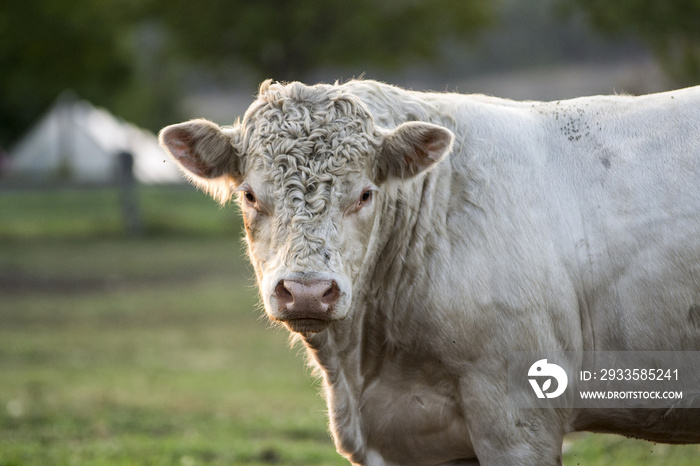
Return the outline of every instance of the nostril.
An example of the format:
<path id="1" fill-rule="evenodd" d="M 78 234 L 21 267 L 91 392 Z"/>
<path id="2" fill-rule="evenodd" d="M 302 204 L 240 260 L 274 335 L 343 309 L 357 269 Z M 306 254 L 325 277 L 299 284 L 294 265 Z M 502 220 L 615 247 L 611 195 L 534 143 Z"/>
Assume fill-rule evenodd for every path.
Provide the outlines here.
<path id="1" fill-rule="evenodd" d="M 275 289 L 276 299 L 277 297 L 278 304 L 283 306 L 289 304 L 290 304 L 294 301 L 294 297 L 290 291 L 285 285 L 284 280 L 281 280 L 277 285 Z"/>
<path id="2" fill-rule="evenodd" d="M 321 299 L 322 303 L 328 305 L 332 305 L 336 303 L 340 297 L 340 290 L 335 280 L 332 280 L 330 285 L 328 289 L 324 293 Z"/>
<path id="3" fill-rule="evenodd" d="M 340 299 L 341 291 L 338 283 L 334 280 L 305 280 L 285 279 L 279 281 L 274 290 L 274 296 L 277 303 L 277 307 L 281 317 L 288 320 L 293 319 L 325 319 Z"/>

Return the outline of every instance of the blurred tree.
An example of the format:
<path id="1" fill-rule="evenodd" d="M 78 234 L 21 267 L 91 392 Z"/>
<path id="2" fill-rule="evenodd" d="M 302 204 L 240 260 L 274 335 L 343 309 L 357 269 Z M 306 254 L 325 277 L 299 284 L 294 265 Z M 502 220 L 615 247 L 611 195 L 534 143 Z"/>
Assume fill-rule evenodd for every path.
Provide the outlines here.
<path id="1" fill-rule="evenodd" d="M 87 0 L 58 1 L 54 0 L 1 0 L 0 7 L 0 145 L 8 146 L 62 91 L 69 89 L 129 120 L 154 130 L 178 118 L 178 92 L 186 83 L 187 70 L 194 65 L 222 76 L 250 76 L 257 80 L 268 77 L 283 80 L 302 79 L 319 66 L 352 65 L 361 62 L 365 66 L 399 67 L 410 60 L 435 58 L 445 40 L 468 37 L 492 18 L 492 0 L 296 0 Z"/>
<path id="2" fill-rule="evenodd" d="M 600 29 L 612 33 L 631 33 L 641 38 L 647 42 L 671 76 L 684 84 L 698 83 L 700 79 L 700 0 L 622 0 L 618 1 L 602 0 L 564 0 L 565 4 L 570 2 L 585 12 L 593 24 Z"/>
<path id="3" fill-rule="evenodd" d="M 65 2 L 50 0 L 3 0 L 0 4 L 0 111 L 0 145 L 9 145 L 64 90 L 69 89 L 99 105 L 105 106 L 126 118 L 155 128 L 154 113 L 163 113 L 174 99 L 166 98 L 163 83 L 146 83 L 144 68 L 135 57 L 139 45 L 135 38 L 137 29 L 143 24 L 142 17 L 143 0 L 76 0 Z"/>
<path id="4" fill-rule="evenodd" d="M 436 57 L 445 39 L 467 37 L 488 23 L 492 16 L 493 1 L 485 0 L 333 0 L 252 0 L 153 0 L 158 4 L 174 46 L 191 58 L 203 64 L 214 65 L 228 61 L 232 64 L 247 66 L 259 78 L 271 77 L 278 80 L 301 80 L 318 66 L 351 65 L 360 62 L 365 66 L 397 67 L 413 59 L 430 59 Z"/>
<path id="5" fill-rule="evenodd" d="M 114 29 L 116 21 L 109 21 L 114 4 L 110 1 L 70 2 L 6 0 L 0 6 L 0 63 L 0 139 L 4 142 L 24 127 L 63 90 L 70 88 L 92 99 L 105 88 L 118 86 L 126 80 L 130 72 L 129 59 L 115 39 Z"/>

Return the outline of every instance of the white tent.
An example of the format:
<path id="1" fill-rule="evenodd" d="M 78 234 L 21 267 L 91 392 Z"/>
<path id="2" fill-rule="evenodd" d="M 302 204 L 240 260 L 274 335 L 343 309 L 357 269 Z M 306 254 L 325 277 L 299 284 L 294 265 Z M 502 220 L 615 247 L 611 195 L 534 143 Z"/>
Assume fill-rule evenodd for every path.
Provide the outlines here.
<path id="1" fill-rule="evenodd" d="M 153 134 L 116 118 L 104 109 L 94 107 L 88 102 L 63 95 L 9 153 L 8 177 L 21 177 L 39 180 L 59 177 L 73 181 L 90 183 L 111 182 L 117 178 L 117 154 L 126 151 L 133 155 L 133 170 L 135 178 L 142 183 L 168 183 L 181 182 L 182 178 L 176 165 L 158 144 Z"/>

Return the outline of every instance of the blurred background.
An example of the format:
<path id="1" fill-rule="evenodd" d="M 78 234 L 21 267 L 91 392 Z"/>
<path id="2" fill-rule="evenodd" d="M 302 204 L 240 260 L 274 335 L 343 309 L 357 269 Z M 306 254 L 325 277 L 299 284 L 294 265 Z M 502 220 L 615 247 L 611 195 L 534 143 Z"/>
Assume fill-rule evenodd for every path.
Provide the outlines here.
<path id="1" fill-rule="evenodd" d="M 199 0 L 3 0 L 0 4 L 0 465 L 49 465 L 347 464 L 336 454 L 327 431 L 324 401 L 299 347 L 289 346 L 287 332 L 270 326 L 262 316 L 251 271 L 244 256 L 237 208 L 220 206 L 182 182 L 176 169 L 157 145 L 154 134 L 165 125 L 198 116 L 228 125 L 246 110 L 263 79 L 335 82 L 363 76 L 415 89 L 489 94 L 516 99 L 551 100 L 594 94 L 656 92 L 700 83 L 700 0 L 354 0 Z M 700 447 L 657 445 L 616 436 L 576 434 L 565 439 L 564 465 L 697 465 Z"/>

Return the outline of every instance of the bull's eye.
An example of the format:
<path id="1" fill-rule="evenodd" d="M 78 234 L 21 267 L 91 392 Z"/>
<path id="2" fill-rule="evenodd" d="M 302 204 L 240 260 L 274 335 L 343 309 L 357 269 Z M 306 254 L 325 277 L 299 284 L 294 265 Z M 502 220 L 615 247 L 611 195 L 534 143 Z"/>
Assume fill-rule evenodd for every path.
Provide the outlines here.
<path id="1" fill-rule="evenodd" d="M 251 192 L 253 191 L 246 190 L 244 191 L 243 192 L 243 196 L 245 200 L 248 205 L 254 208 L 257 208 L 257 201 L 256 196 Z"/>
<path id="2" fill-rule="evenodd" d="M 358 202 L 357 207 L 358 208 L 359 208 L 371 202 L 373 195 L 373 191 L 370 189 L 365 189 L 367 190 L 363 191 Z"/>
<path id="3" fill-rule="evenodd" d="M 371 204 L 374 196 L 375 187 L 366 187 L 354 203 L 355 204 L 350 205 L 346 213 L 351 214 L 360 211 L 364 207 Z"/>

